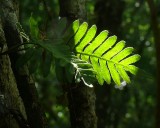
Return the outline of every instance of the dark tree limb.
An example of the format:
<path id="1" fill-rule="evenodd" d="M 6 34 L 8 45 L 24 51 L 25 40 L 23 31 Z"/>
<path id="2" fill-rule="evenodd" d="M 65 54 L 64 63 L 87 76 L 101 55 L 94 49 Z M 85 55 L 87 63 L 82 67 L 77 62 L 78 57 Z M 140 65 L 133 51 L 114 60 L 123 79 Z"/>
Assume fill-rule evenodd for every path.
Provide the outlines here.
<path id="1" fill-rule="evenodd" d="M 148 5 L 150 10 L 151 20 L 151 25 L 153 32 L 154 39 L 156 48 L 156 52 L 157 68 L 157 102 L 156 117 L 156 128 L 160 128 L 160 38 L 159 40 L 160 36 L 160 32 L 158 20 L 157 6 L 156 8 L 155 4 L 153 0 L 147 0 Z"/>
<path id="2" fill-rule="evenodd" d="M 68 97 L 69 105 L 70 116 L 71 126 L 73 128 L 97 128 L 97 118 L 95 112 L 95 101 L 96 97 L 95 95 L 94 88 L 91 88 L 86 86 L 82 83 L 77 84 L 73 82 L 72 84 L 62 84 L 66 86 L 67 86 Z M 82 21 L 86 20 L 86 19 L 85 0 L 59 0 L 60 6 L 60 16 L 62 17 L 66 17 L 69 24 L 75 20 L 77 19 L 81 19 L 79 20 Z M 62 87 L 65 88 L 66 90 L 66 87 Z"/>
<path id="3" fill-rule="evenodd" d="M 20 70 L 17 70 L 15 65 L 17 60 L 22 53 L 23 55 L 23 52 L 16 52 L 9 54 L 9 55 L 13 72 L 14 73 L 18 88 L 20 95 L 24 103 L 25 108 L 27 116 L 28 121 L 31 128 L 44 128 L 46 127 L 46 123 L 44 113 L 40 105 L 38 100 L 38 96 L 34 81 L 33 80 L 28 71 L 28 70 L 27 66 L 21 67 Z M 18 31 L 16 24 L 18 21 L 18 4 L 17 6 L 18 1 L 14 0 L 1 0 L 0 3 L 0 7 L 2 10 L 2 16 L 1 14 L 2 20 L 3 28 L 5 35 L 6 41 L 9 49 L 15 46 L 16 45 L 23 43 L 23 42 Z"/>

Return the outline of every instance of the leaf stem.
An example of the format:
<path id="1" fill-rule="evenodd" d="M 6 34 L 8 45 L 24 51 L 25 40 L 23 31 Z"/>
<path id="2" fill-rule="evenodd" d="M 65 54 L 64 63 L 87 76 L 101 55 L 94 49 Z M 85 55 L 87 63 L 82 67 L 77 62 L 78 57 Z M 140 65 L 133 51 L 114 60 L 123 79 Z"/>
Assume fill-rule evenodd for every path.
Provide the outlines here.
<path id="1" fill-rule="evenodd" d="M 94 54 L 90 54 L 82 52 L 76 52 L 76 54 L 80 54 L 89 56 L 90 58 L 90 56 L 93 57 L 104 60 L 110 62 L 114 63 L 115 64 L 120 65 L 124 67 L 127 67 L 127 65 L 124 65 L 117 62 L 115 62 L 111 60 L 105 59 L 107 58 L 100 57 Z"/>
<path id="2" fill-rule="evenodd" d="M 41 46 L 39 44 L 35 43 L 21 43 L 23 44 L 18 44 L 12 47 L 8 50 L 1 53 L 0 52 L 0 56 L 5 55 L 12 52 L 16 52 L 14 51 L 21 46 L 31 44 Z M 25 48 L 18 50 L 19 51 L 25 50 Z"/>

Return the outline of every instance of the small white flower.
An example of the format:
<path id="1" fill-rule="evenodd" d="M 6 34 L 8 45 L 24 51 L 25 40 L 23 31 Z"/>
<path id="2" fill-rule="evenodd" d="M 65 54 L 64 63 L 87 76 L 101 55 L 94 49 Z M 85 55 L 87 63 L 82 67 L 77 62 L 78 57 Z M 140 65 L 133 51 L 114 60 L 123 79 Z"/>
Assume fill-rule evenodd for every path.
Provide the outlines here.
<path id="1" fill-rule="evenodd" d="M 123 90 L 123 88 L 127 85 L 126 81 L 122 81 L 121 84 L 122 85 L 115 85 L 115 87 L 116 89 Z"/>

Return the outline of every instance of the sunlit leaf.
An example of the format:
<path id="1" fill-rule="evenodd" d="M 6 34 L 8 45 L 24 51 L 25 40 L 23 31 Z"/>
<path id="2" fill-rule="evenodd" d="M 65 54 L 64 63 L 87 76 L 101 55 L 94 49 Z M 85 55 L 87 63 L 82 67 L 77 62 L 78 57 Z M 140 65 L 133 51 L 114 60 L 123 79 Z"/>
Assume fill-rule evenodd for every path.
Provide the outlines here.
<path id="1" fill-rule="evenodd" d="M 73 50 L 79 58 L 91 64 L 92 68 L 96 73 L 96 77 L 100 85 L 101 83 L 101 85 L 106 81 L 109 85 L 111 82 L 111 77 L 117 85 L 121 85 L 121 79 L 122 79 L 128 83 L 130 83 L 130 79 L 127 73 L 128 72 L 133 73 L 131 74 L 136 74 L 138 68 L 132 64 L 136 62 L 141 58 L 138 54 L 132 55 L 131 54 L 133 50 L 131 47 L 125 48 L 125 41 L 120 41 L 116 44 L 117 37 L 115 36 L 108 37 L 108 31 L 102 31 L 99 35 L 95 36 L 97 30 L 95 25 L 94 25 L 89 29 L 88 30 L 88 26 L 86 22 L 85 22 L 80 25 L 75 25 L 76 27 L 76 32 L 74 27 L 72 31 L 76 33 L 72 33 L 72 35 L 68 37 L 67 43 L 71 46 L 71 50 L 73 48 L 75 49 Z M 79 21 L 75 21 L 72 25 L 77 23 Z M 71 31 L 71 28 L 68 29 Z M 89 77 L 89 72 L 88 75 Z"/>

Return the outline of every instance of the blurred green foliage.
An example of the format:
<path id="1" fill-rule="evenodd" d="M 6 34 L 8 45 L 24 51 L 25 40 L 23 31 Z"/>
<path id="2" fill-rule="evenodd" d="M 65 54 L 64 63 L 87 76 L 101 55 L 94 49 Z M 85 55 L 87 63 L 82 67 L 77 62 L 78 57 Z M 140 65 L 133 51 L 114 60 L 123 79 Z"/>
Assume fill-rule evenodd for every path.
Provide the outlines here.
<path id="1" fill-rule="evenodd" d="M 121 91 L 115 89 L 112 85 L 109 95 L 110 99 L 108 101 L 107 97 L 99 97 L 102 95 L 97 95 L 97 99 L 98 105 L 96 106 L 102 109 L 98 109 L 97 114 L 99 115 L 106 111 L 107 113 L 106 115 L 102 115 L 103 118 L 99 117 L 98 118 L 102 123 L 103 128 L 140 128 L 149 128 L 154 127 L 155 120 L 156 90 L 156 66 L 155 51 L 153 37 L 150 24 L 150 20 L 149 9 L 146 2 L 143 0 L 124 0 L 125 4 L 123 15 L 122 22 L 120 27 L 120 31 L 122 38 L 126 41 L 128 46 L 133 46 L 136 50 L 134 51 L 142 56 L 141 60 L 137 65 L 142 69 L 136 76 L 132 78 L 132 84 L 127 86 Z M 34 75 L 42 104 L 45 110 L 46 114 L 49 124 L 49 128 L 69 128 L 70 124 L 69 119 L 69 115 L 68 110 L 66 106 L 67 102 L 60 85 L 56 79 L 54 69 L 54 65 L 51 68 L 51 73 L 46 77 L 42 77 L 38 70 Z M 38 23 L 41 35 L 46 36 L 53 38 L 59 34 L 54 31 L 57 26 L 57 22 L 59 10 L 58 0 L 50 0 L 50 1 L 38 0 L 30 1 L 32 0 L 20 0 L 20 21 L 25 30 L 27 30 L 29 25 L 29 18 L 32 14 Z M 88 21 L 92 24 L 96 22 L 97 18 L 96 14 L 94 12 L 96 0 L 87 0 Z M 108 103 L 107 109 L 103 108 L 102 99 Z M 160 2 L 157 0 L 156 2 L 158 7 L 160 7 Z M 160 17 L 160 8 L 158 8 L 158 14 Z M 97 15 L 103 15 L 102 13 Z M 95 91 L 99 91 L 98 89 Z"/>

